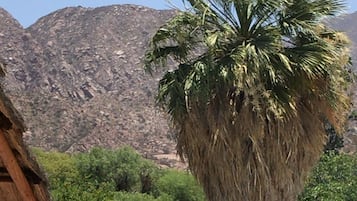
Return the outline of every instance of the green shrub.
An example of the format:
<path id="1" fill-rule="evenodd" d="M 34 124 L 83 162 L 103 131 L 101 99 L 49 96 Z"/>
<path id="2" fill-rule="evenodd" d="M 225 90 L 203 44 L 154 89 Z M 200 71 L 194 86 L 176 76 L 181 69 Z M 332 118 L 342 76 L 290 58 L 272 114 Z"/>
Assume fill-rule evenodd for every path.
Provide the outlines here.
<path id="1" fill-rule="evenodd" d="M 152 163 L 144 159 L 132 149 L 127 147 L 114 151 L 96 148 L 88 153 L 73 155 L 55 152 L 45 152 L 36 148 L 32 149 L 38 161 L 45 170 L 50 182 L 50 189 L 53 201 L 205 201 L 204 194 L 201 187 L 196 182 L 192 175 L 184 172 L 171 170 L 160 170 Z M 329 151 L 323 155 L 318 165 L 314 169 L 307 182 L 304 191 L 299 197 L 299 201 L 357 201 L 357 155 L 350 156 L 350 155 L 339 154 L 335 151 Z M 152 187 L 145 194 L 139 193 L 142 189 L 143 178 L 148 178 L 147 183 Z M 137 192 L 116 192 L 119 190 L 131 190 Z"/>
<path id="2" fill-rule="evenodd" d="M 76 164 L 76 160 L 71 155 L 54 151 L 49 152 L 45 152 L 38 148 L 32 148 L 32 151 L 35 155 L 37 160 L 44 170 L 49 180 L 51 189 L 57 188 L 61 187 L 64 182 L 71 179 L 75 180 L 79 179 L 79 172 L 77 171 Z"/>
<path id="3" fill-rule="evenodd" d="M 141 191 L 140 175 L 143 174 L 149 175 L 153 175 L 157 168 L 151 161 L 145 160 L 137 153 L 133 149 L 128 147 L 125 147 L 114 151 L 108 150 L 101 148 L 94 148 L 88 153 L 83 154 L 79 154 L 77 158 L 77 166 L 79 173 L 81 177 L 86 178 L 95 183 L 100 183 L 104 182 L 108 183 L 112 183 L 116 191 Z"/>
<path id="4" fill-rule="evenodd" d="M 154 196 L 146 194 L 138 193 L 119 192 L 118 192 L 116 194 L 115 192 L 114 200 L 112 201 L 174 201 L 169 195 L 165 194 L 155 198 Z"/>
<path id="5" fill-rule="evenodd" d="M 317 167 L 314 169 L 305 186 L 304 192 L 300 195 L 299 200 L 302 201 L 357 201 L 357 155 L 352 156 L 343 154 L 339 154 L 335 152 L 329 152 L 323 155 Z"/>
<path id="6" fill-rule="evenodd" d="M 170 195 L 173 199 L 175 201 L 204 201 L 205 197 L 202 189 L 197 183 L 193 176 L 190 174 L 185 172 L 170 170 L 165 173 L 157 182 L 157 187 L 161 195 L 162 194 L 166 194 Z"/>
<path id="7" fill-rule="evenodd" d="M 52 190 L 51 193 L 53 200 L 54 201 L 100 201 L 113 200 L 114 194 L 114 190 L 111 186 L 111 185 L 106 183 L 102 183 L 98 186 L 93 184 L 89 182 L 78 180 L 80 181 L 70 181 L 68 180 L 63 183 L 61 187 Z"/>
<path id="8" fill-rule="evenodd" d="M 113 199 L 113 194 L 114 188 L 107 183 L 95 184 L 88 180 L 80 176 L 79 172 L 76 166 L 76 157 L 69 154 L 56 152 L 54 151 L 49 152 L 45 152 L 37 148 L 33 148 L 32 151 L 35 155 L 38 161 L 44 169 L 49 180 L 50 186 L 50 190 L 53 201 L 102 201 L 108 199 Z"/>

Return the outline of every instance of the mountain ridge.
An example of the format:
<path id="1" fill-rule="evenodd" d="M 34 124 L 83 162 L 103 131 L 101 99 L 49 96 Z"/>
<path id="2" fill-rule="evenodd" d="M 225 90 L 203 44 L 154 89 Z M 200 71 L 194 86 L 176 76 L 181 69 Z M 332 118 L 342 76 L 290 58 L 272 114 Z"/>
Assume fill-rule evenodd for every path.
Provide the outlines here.
<path id="1" fill-rule="evenodd" d="M 143 55 L 150 38 L 157 28 L 177 12 L 173 10 L 156 11 L 147 7 L 128 5 L 94 8 L 72 7 L 59 10 L 39 19 L 36 23 L 25 29 L 8 19 L 9 23 L 2 26 L 16 27 L 16 31 L 8 31 L 5 37 L 7 44 L 0 44 L 2 48 L 9 45 L 18 51 L 13 54 L 5 49 L 0 49 L 0 54 L 4 55 L 8 68 L 8 75 L 4 82 L 5 88 L 10 95 L 15 105 L 22 113 L 29 129 L 26 135 L 26 141 L 33 146 L 38 146 L 48 150 L 52 149 L 71 152 L 87 150 L 94 146 L 104 146 L 112 148 L 126 144 L 132 146 L 148 157 L 154 155 L 171 154 L 175 153 L 175 144 L 167 135 L 169 128 L 166 115 L 155 106 L 154 100 L 157 80 L 144 72 L 142 61 Z M 26 42 L 30 44 L 27 48 L 15 44 L 22 44 Z"/>
<path id="2" fill-rule="evenodd" d="M 178 165 L 172 157 L 176 153 L 175 144 L 167 115 L 155 105 L 154 98 L 156 93 L 157 83 L 163 72 L 158 72 L 152 77 L 144 72 L 142 62 L 145 50 L 151 37 L 159 27 L 176 14 L 176 10 L 157 10 L 141 6 L 127 4 L 94 8 L 70 7 L 58 10 L 40 18 L 37 22 L 25 29 L 9 14 L 4 9 L 0 10 L 0 48 L 0 53 L 4 58 L 7 65 L 8 75 L 3 82 L 5 90 L 16 107 L 23 115 L 29 129 L 25 134 L 25 140 L 32 146 L 37 146 L 49 150 L 57 150 L 65 152 L 85 151 L 94 146 L 103 146 L 111 148 L 126 145 L 132 146 L 146 157 L 159 160 L 159 163 L 167 165 Z M 357 126 L 355 130 L 352 135 L 357 132 Z"/>

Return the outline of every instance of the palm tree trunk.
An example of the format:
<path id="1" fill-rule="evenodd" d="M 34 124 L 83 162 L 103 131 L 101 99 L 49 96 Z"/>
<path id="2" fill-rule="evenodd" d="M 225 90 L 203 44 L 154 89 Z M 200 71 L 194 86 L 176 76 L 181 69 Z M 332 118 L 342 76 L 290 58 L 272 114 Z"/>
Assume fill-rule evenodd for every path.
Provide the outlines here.
<path id="1" fill-rule="evenodd" d="M 285 120 L 268 119 L 256 116 L 251 107 L 247 106 L 242 107 L 241 112 L 235 116 L 231 115 L 232 108 L 224 108 L 227 104 L 218 101 L 208 106 L 205 110 L 197 108 L 193 109 L 184 122 L 178 137 L 178 152 L 187 159 L 192 172 L 203 186 L 209 201 L 291 201 L 296 200 L 298 195 L 303 189 L 303 183 L 308 173 L 318 160 L 322 152 L 326 139 L 323 125 L 320 119 L 313 114 L 312 107 L 301 101 L 296 118 Z"/>

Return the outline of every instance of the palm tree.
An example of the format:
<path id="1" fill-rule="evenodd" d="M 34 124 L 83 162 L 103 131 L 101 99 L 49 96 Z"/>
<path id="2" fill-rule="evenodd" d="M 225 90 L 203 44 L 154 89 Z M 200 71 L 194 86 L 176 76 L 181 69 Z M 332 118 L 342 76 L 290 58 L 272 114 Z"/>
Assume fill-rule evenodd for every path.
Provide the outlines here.
<path id="1" fill-rule="evenodd" d="M 295 200 L 302 189 L 304 180 L 321 155 L 326 139 L 323 122 L 329 121 L 337 131 L 341 131 L 350 104 L 345 92 L 348 58 L 347 40 L 345 36 L 322 25 L 321 20 L 328 16 L 337 15 L 343 2 L 336 0 L 189 0 L 190 9 L 180 12 L 158 30 L 153 37 L 145 58 L 147 71 L 151 72 L 159 66 L 167 67 L 167 62 L 177 64 L 177 68 L 168 71 L 160 81 L 157 99 L 170 114 L 173 125 L 177 131 L 177 150 L 182 159 L 187 160 L 190 170 L 203 186 L 209 201 L 256 201 Z"/>

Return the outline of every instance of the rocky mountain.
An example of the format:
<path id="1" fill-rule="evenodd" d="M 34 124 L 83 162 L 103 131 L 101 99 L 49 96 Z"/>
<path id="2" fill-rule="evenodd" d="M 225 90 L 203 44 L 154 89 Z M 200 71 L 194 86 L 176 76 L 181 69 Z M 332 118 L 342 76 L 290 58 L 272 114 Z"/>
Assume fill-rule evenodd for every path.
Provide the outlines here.
<path id="1" fill-rule="evenodd" d="M 59 10 L 39 19 L 35 24 L 25 29 L 8 13 L 0 8 L 0 55 L 7 64 L 7 76 L 2 82 L 3 86 L 18 110 L 22 113 L 29 129 L 25 134 L 26 140 L 30 145 L 44 148 L 48 150 L 54 149 L 65 152 L 84 151 L 94 146 L 102 146 L 114 148 L 126 144 L 132 146 L 145 156 L 149 158 L 157 159 L 162 163 L 173 165 L 172 157 L 175 153 L 175 144 L 170 133 L 168 118 L 154 103 L 157 82 L 162 73 L 157 73 L 152 77 L 144 72 L 142 60 L 146 48 L 150 38 L 160 25 L 175 15 L 175 10 L 156 10 L 140 6 L 128 5 L 115 5 L 106 7 L 94 8 L 72 7 Z M 351 136 L 355 136 L 357 132 L 357 126 L 356 130 L 350 129 Z M 353 30 L 347 34 L 356 34 Z M 346 20 L 347 16 L 338 20 Z"/>
<path id="2" fill-rule="evenodd" d="M 175 153 L 175 146 L 168 133 L 169 129 L 167 118 L 154 103 L 158 74 L 152 77 L 144 72 L 142 61 L 145 50 L 151 36 L 162 24 L 175 14 L 175 10 L 165 10 L 159 11 L 139 6 L 129 5 L 120 5 L 97 8 L 93 9 L 80 7 L 66 8 L 59 10 L 40 19 L 33 25 L 26 29 L 22 28 L 18 22 L 4 10 L 0 10 L 0 54 L 7 64 L 8 77 L 3 82 L 4 87 L 27 123 L 29 130 L 26 134 L 26 140 L 30 145 L 62 151 L 83 151 L 95 146 L 117 147 L 126 144 L 132 146 L 148 157 L 152 158 Z"/>
<path id="3" fill-rule="evenodd" d="M 357 12 L 354 12 L 356 13 L 342 15 L 342 16 L 329 20 L 329 24 L 337 30 L 345 32 L 349 37 L 351 41 L 351 47 L 350 45 L 351 50 L 351 54 L 354 65 L 357 66 L 357 25 L 356 21 L 357 17 Z"/>

